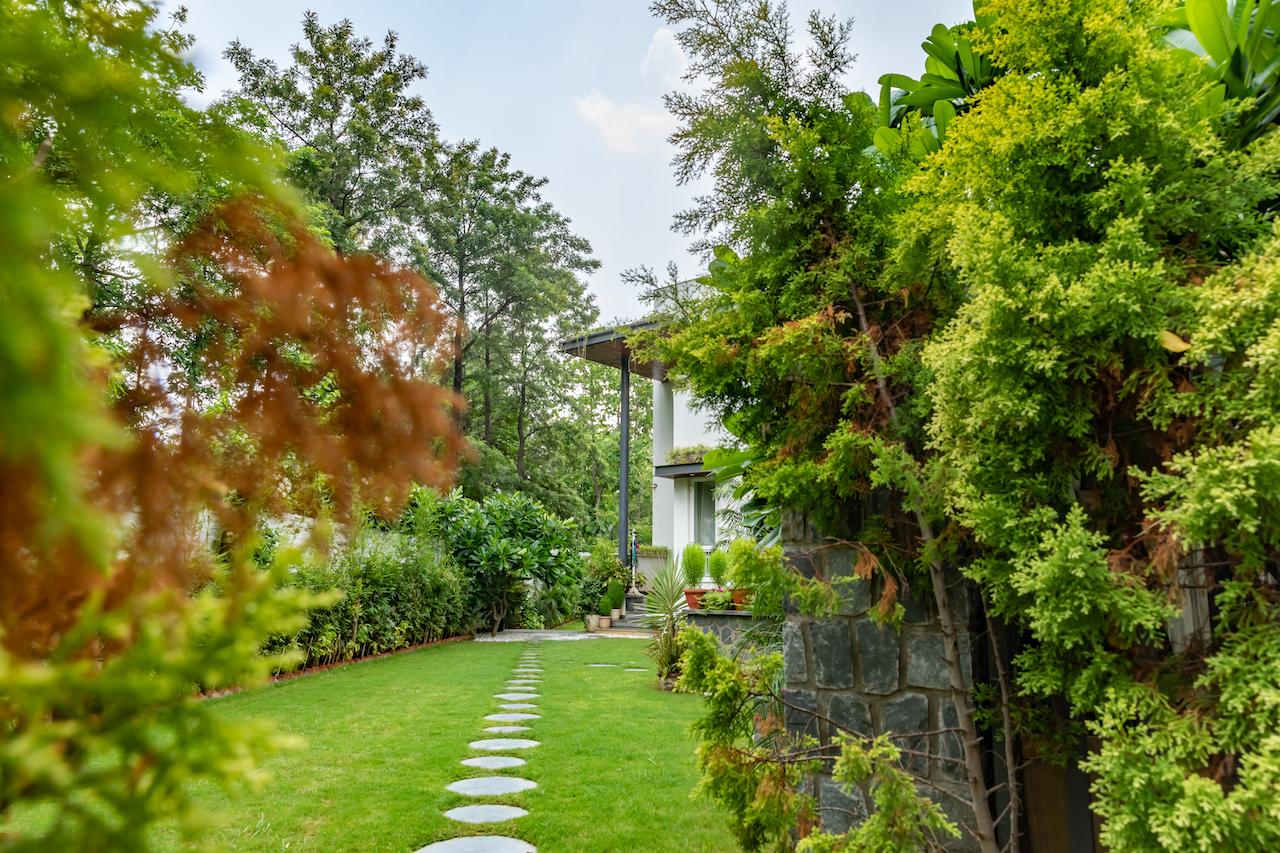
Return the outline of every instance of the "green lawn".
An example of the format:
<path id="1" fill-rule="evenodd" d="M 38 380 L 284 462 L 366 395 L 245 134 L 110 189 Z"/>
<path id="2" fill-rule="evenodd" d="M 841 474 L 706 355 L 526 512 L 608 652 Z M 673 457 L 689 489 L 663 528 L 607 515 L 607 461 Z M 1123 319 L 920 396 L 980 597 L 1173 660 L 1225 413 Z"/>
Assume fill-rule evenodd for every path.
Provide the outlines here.
<path id="1" fill-rule="evenodd" d="M 524 838 L 543 851 L 727 851 L 735 849 L 716 806 L 688 796 L 697 778 L 688 726 L 698 711 L 699 699 L 656 690 L 652 664 L 643 654 L 644 640 L 602 639 L 593 641 L 525 643 L 457 643 L 354 665 L 213 701 L 231 718 L 271 718 L 284 731 L 307 738 L 309 749 L 269 759 L 272 780 L 261 792 L 230 798 L 211 787 L 200 789 L 199 800 L 214 815 L 213 847 L 235 850 L 411 851 L 427 843 L 461 834 L 506 833 Z M 486 736 L 484 715 L 499 711 L 496 698 L 521 653 L 530 646 L 540 649 L 544 675 L 531 735 L 544 745 L 517 753 L 529 763 L 508 773 L 535 780 L 540 787 L 524 795 L 472 800 L 445 791 L 450 781 L 489 772 L 462 766 L 459 761 L 476 753 L 467 742 Z M 527 808 L 531 814 L 506 824 L 481 827 L 459 825 L 441 816 L 444 810 L 472 802 L 503 802 Z M 618 663 L 616 668 L 587 668 L 589 662 Z M 643 666 L 645 673 L 624 672 L 624 666 Z M 163 837 L 164 846 L 175 846 L 174 838 Z"/>

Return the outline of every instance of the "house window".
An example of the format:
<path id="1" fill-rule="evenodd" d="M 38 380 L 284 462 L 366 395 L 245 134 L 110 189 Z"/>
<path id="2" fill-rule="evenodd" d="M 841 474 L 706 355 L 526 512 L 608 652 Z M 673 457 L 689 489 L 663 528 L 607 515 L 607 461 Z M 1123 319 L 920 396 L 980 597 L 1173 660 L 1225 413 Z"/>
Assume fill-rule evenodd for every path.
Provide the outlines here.
<path id="1" fill-rule="evenodd" d="M 693 482 L 694 514 L 694 528 L 695 540 L 700 544 L 706 546 L 714 546 L 716 542 L 716 526 L 715 511 L 714 482 L 710 480 L 701 480 Z"/>

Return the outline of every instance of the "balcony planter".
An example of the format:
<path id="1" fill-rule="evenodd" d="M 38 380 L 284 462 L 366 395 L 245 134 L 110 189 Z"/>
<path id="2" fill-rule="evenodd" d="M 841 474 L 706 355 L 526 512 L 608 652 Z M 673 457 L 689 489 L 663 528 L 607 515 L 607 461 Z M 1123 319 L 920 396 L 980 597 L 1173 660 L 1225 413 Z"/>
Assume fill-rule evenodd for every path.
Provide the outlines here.
<path id="1" fill-rule="evenodd" d="M 701 599 L 708 590 L 699 588 L 685 588 L 684 593 L 687 605 L 690 610 L 698 610 L 700 607 Z"/>

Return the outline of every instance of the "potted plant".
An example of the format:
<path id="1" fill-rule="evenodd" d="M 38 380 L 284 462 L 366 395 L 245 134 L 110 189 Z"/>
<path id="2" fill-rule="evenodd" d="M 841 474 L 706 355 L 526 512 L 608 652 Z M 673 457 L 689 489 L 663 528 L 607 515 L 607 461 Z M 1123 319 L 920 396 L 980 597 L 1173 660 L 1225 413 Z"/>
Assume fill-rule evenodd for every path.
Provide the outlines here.
<path id="1" fill-rule="evenodd" d="M 681 569 L 685 585 L 684 592 L 687 604 L 690 609 L 698 609 L 700 599 L 706 591 L 701 585 L 703 577 L 706 571 L 707 556 L 702 546 L 696 543 L 689 543 L 683 550 L 681 556 Z"/>
<path id="2" fill-rule="evenodd" d="M 718 589 L 707 591 L 700 601 L 701 609 L 712 611 L 726 611 L 734 609 L 733 595 L 731 590 Z"/>
<path id="3" fill-rule="evenodd" d="M 625 601 L 625 594 L 621 583 L 615 580 L 609 583 L 606 593 L 610 608 L 608 616 L 614 621 L 622 619 L 622 608 Z"/>
<path id="4" fill-rule="evenodd" d="M 599 628 L 599 615 L 595 613 L 591 613 L 586 616 L 586 626 L 588 631 L 597 631 Z"/>
<path id="5" fill-rule="evenodd" d="M 597 610 L 598 618 L 598 628 L 602 630 L 610 627 L 612 623 L 611 612 L 611 600 L 607 593 L 599 601 Z"/>

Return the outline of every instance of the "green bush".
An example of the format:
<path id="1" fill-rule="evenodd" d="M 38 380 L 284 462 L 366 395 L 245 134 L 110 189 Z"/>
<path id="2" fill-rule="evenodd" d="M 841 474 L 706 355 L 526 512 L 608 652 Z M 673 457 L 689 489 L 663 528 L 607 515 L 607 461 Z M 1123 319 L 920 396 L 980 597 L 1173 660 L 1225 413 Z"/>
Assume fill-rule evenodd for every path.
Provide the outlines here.
<path id="1" fill-rule="evenodd" d="M 726 586 L 729 580 L 730 572 L 730 565 L 728 555 L 725 551 L 715 550 L 708 557 L 708 572 L 718 588 Z"/>
<path id="2" fill-rule="evenodd" d="M 596 614 L 605 617 L 611 616 L 613 605 L 612 601 L 607 593 L 600 597 L 596 605 Z"/>
<path id="3" fill-rule="evenodd" d="M 707 562 L 707 556 L 702 546 L 696 543 L 689 543 L 684 547 L 681 557 L 681 567 L 686 586 L 694 589 L 700 585 L 706 572 Z"/>
<path id="4" fill-rule="evenodd" d="M 293 649 L 301 653 L 299 666 L 306 667 L 350 660 L 469 632 L 473 622 L 466 581 L 433 542 L 420 541 L 401 533 L 365 529 L 328 564 L 298 566 L 293 571 L 289 585 L 315 592 L 336 591 L 340 596 L 334 604 L 309 611 L 307 625 L 293 636 L 271 638 L 264 651 L 272 653 Z"/>
<path id="5" fill-rule="evenodd" d="M 733 592 L 726 590 L 713 590 L 704 594 L 700 602 L 700 608 L 706 610 L 733 610 Z"/>
<path id="6" fill-rule="evenodd" d="M 546 511 L 537 501 L 518 493 L 494 493 L 479 502 L 463 497 L 456 491 L 443 499 L 428 490 L 417 490 L 403 524 L 420 537 L 439 540 L 470 583 L 472 609 L 479 622 L 495 634 L 521 606 L 535 583 L 543 589 L 558 590 L 553 599 L 558 603 L 570 597 L 565 587 L 576 587 L 581 581 L 583 570 L 577 551 L 574 522 L 561 520 Z"/>
<path id="7" fill-rule="evenodd" d="M 625 600 L 625 589 L 622 583 L 616 580 L 609 582 L 605 596 L 610 603 L 611 608 L 616 609 L 621 609 Z"/>

